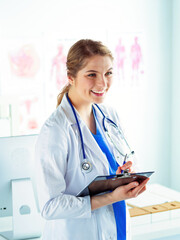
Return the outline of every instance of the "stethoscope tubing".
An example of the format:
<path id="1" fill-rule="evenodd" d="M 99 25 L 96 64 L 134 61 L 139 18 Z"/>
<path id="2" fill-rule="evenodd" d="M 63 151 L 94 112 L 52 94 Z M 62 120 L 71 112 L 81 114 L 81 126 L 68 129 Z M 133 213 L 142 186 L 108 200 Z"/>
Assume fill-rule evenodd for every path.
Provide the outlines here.
<path id="1" fill-rule="evenodd" d="M 69 103 L 72 109 L 73 113 L 75 117 L 79 132 L 81 141 L 81 145 L 83 154 L 83 159 L 87 159 L 86 158 L 84 147 L 84 143 L 82 133 L 80 127 L 79 121 L 78 120 L 77 115 L 73 106 L 68 96 L 68 94 L 66 95 Z"/>
<path id="2" fill-rule="evenodd" d="M 108 130 L 105 125 L 105 120 L 109 121 L 114 127 L 116 127 L 119 132 L 123 137 L 124 140 L 126 144 L 130 150 L 130 154 L 128 156 L 135 153 L 133 152 L 135 151 L 131 151 L 131 149 L 127 141 L 124 136 L 124 135 L 117 125 L 112 120 L 105 116 L 105 115 L 101 109 L 96 103 L 95 105 L 99 110 L 101 113 L 103 117 L 102 123 L 103 127 L 103 128 L 105 132 L 116 149 L 120 154 L 120 155 L 124 157 L 125 155 L 126 154 L 122 154 L 119 150 L 115 143 L 110 136 Z M 86 157 L 86 156 L 84 148 L 84 143 L 82 133 L 79 122 L 77 116 L 77 115 L 73 106 L 68 96 L 68 94 L 66 94 L 67 98 L 68 101 L 70 105 L 77 123 L 78 129 L 80 136 L 81 142 L 81 146 L 83 154 L 83 158 L 85 161 Z"/>
<path id="3" fill-rule="evenodd" d="M 122 128 L 120 132 L 120 130 L 116 123 L 112 121 L 112 120 L 105 116 L 105 115 L 100 107 L 96 104 L 95 105 L 99 110 L 103 116 L 103 119 L 102 124 L 105 131 L 110 140 L 115 147 L 118 152 L 119 152 L 121 156 L 125 157 L 126 154 L 122 154 L 119 150 L 117 146 L 110 136 L 107 129 L 105 125 L 105 120 L 107 120 L 113 125 L 117 128 L 120 134 L 121 135 L 122 135 L 124 140 L 126 144 L 130 150 L 130 154 L 126 157 L 128 158 L 129 155 L 134 154 L 134 151 L 131 151 L 131 149 L 125 137 L 123 131 L 122 133 Z"/>
<path id="4" fill-rule="evenodd" d="M 105 131 L 108 132 L 108 131 L 105 125 L 105 119 L 106 119 L 116 127 L 118 128 L 118 127 L 111 119 L 107 118 L 101 109 L 96 103 L 95 105 L 99 110 L 103 116 L 103 119 L 102 124 Z"/>

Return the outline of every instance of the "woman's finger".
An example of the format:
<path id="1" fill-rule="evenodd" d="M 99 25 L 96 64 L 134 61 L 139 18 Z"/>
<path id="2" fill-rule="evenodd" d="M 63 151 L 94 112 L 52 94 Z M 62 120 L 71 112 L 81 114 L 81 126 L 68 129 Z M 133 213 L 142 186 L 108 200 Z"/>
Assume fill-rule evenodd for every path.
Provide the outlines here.
<path id="1" fill-rule="evenodd" d="M 138 187 L 139 185 L 140 184 L 136 181 L 134 181 L 128 184 L 123 186 L 125 190 L 125 192 L 127 192 Z"/>
<path id="2" fill-rule="evenodd" d="M 140 191 L 138 194 L 139 195 L 145 191 L 146 189 L 146 184 Z"/>
<path id="3" fill-rule="evenodd" d="M 116 174 L 121 174 L 121 167 L 119 166 L 116 172 Z"/>
<path id="4" fill-rule="evenodd" d="M 132 167 L 132 162 L 130 161 L 126 162 L 121 168 L 123 170 L 124 170 L 128 169 Z"/>
<path id="5" fill-rule="evenodd" d="M 141 192 L 142 190 L 142 193 L 145 189 L 144 188 L 147 183 L 149 180 L 149 178 L 145 179 L 141 184 L 138 185 L 140 186 L 138 186 L 132 190 L 133 194 L 135 194 L 137 197 Z"/>

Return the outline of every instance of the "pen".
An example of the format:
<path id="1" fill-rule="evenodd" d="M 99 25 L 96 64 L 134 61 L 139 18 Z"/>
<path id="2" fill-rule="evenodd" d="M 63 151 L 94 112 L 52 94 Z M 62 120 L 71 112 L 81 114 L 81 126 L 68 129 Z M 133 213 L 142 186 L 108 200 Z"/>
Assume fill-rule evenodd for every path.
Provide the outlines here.
<path id="1" fill-rule="evenodd" d="M 126 163 L 127 155 L 127 153 L 124 158 L 123 165 Z M 121 173 L 124 173 L 124 170 L 121 170 Z"/>

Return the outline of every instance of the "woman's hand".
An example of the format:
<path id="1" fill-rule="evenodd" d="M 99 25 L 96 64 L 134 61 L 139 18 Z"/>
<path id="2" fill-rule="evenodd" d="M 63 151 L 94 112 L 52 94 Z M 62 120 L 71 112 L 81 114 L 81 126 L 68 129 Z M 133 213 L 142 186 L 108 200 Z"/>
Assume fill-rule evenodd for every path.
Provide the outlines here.
<path id="1" fill-rule="evenodd" d="M 146 185 L 149 180 L 149 177 L 142 182 L 140 184 L 136 181 L 129 183 L 129 184 L 118 187 L 112 192 L 110 193 L 112 198 L 113 203 L 114 202 L 117 202 L 122 200 L 126 200 L 127 199 L 136 197 L 140 194 L 144 192 L 146 189 Z"/>
<path id="2" fill-rule="evenodd" d="M 127 169 L 129 169 L 129 172 L 132 173 L 133 172 L 132 169 L 132 162 L 131 161 L 127 161 L 124 165 L 120 167 L 120 165 L 118 168 L 116 172 L 116 174 L 121 174 L 121 171 L 123 171 Z"/>
<path id="3" fill-rule="evenodd" d="M 139 183 L 135 181 L 130 183 L 129 184 L 118 187 L 113 191 L 112 192 L 100 195 L 96 195 L 91 197 L 91 209 L 94 210 L 107 205 L 112 204 L 119 201 L 124 200 L 131 198 L 137 197 L 140 194 L 146 190 L 146 185 L 149 180 L 149 178 L 148 178 L 145 180 L 139 184 Z"/>
<path id="4" fill-rule="evenodd" d="M 91 199 L 91 209 L 94 210 L 100 208 L 100 207 L 115 203 L 116 202 L 124 200 L 131 198 L 137 197 L 139 194 L 143 193 L 146 189 L 146 185 L 149 180 L 149 178 L 147 178 L 147 179 L 140 183 L 140 184 L 136 181 L 129 183 L 129 184 L 118 187 L 113 191 L 112 192 L 100 195 L 92 196 Z M 119 166 L 116 172 L 116 174 L 121 174 L 121 172 L 127 169 L 128 169 L 131 174 L 133 172 L 132 167 L 132 163 L 131 161 L 127 161 L 123 166 Z"/>
<path id="5" fill-rule="evenodd" d="M 148 178 L 139 184 L 137 181 L 132 182 L 127 185 L 121 186 L 117 188 L 112 192 L 113 198 L 115 201 L 115 202 L 118 201 L 125 200 L 131 198 L 137 197 L 140 194 L 146 190 L 146 184 L 149 180 L 149 178 Z M 119 166 L 116 172 L 116 174 L 121 174 L 121 172 L 127 169 L 128 169 L 131 174 L 132 172 L 132 163 L 131 161 L 127 161 L 123 166 Z"/>

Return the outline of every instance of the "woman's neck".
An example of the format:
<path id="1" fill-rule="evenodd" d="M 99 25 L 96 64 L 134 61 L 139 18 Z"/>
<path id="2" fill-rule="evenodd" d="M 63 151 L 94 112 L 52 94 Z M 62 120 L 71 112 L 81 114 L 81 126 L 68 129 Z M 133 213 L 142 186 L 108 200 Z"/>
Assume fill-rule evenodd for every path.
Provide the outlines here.
<path id="1" fill-rule="evenodd" d="M 68 93 L 68 96 L 72 104 L 78 112 L 82 118 L 90 118 L 90 117 L 92 113 L 92 104 L 83 100 L 84 99 L 80 99 L 82 98 L 76 94 L 74 94 L 74 92 L 70 89 Z"/>
<path id="2" fill-rule="evenodd" d="M 91 108 L 88 112 L 87 108 L 83 109 L 85 108 L 80 108 L 78 109 L 76 108 L 81 117 L 81 118 L 87 126 L 92 133 L 95 134 L 96 134 L 96 126 L 93 112 L 92 108 L 92 104 L 91 107 Z"/>
<path id="3" fill-rule="evenodd" d="M 72 104 L 78 112 L 81 118 L 85 123 L 90 130 L 91 132 L 95 134 L 96 132 L 96 128 L 95 121 L 93 113 L 92 104 L 88 104 L 80 102 L 78 99 L 79 98 L 72 98 L 74 97 L 70 94 L 68 94 L 68 96 Z"/>

